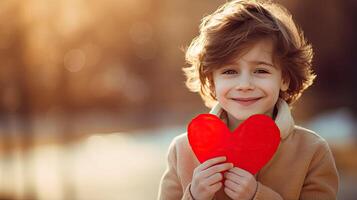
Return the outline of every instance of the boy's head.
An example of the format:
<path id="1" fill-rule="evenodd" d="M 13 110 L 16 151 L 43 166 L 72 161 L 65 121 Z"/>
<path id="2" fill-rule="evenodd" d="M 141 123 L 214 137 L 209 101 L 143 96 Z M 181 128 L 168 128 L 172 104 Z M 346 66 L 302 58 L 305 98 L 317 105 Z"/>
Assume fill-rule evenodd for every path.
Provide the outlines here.
<path id="1" fill-rule="evenodd" d="M 252 80 L 258 75 L 263 78 L 261 74 L 271 73 L 260 69 L 262 65 L 258 63 L 247 68 L 239 64 L 239 60 L 251 52 L 255 47 L 260 46 L 264 43 L 271 47 L 271 58 L 273 66 L 281 76 L 283 86 L 278 92 L 278 96 L 286 101 L 290 104 L 296 101 L 304 90 L 311 85 L 315 76 L 312 72 L 311 67 L 311 63 L 313 55 L 312 47 L 306 41 L 303 36 L 302 32 L 298 30 L 288 11 L 276 3 L 242 0 L 236 0 L 225 4 L 212 14 L 205 17 L 200 26 L 200 35 L 193 40 L 186 53 L 186 60 L 191 66 L 183 69 L 187 77 L 186 84 L 191 91 L 199 92 L 206 105 L 210 107 L 217 101 L 219 101 L 216 87 L 218 70 L 225 76 L 226 80 L 236 80 L 236 84 L 240 84 L 238 76 L 242 79 L 242 74 L 248 74 L 245 72 L 251 72 L 249 76 L 245 77 L 252 86 L 256 83 Z M 221 70 L 227 67 L 235 66 L 232 72 L 226 72 Z M 245 95 L 237 90 L 236 94 L 240 93 L 240 96 L 249 96 L 249 94 Z M 234 95 L 231 90 L 227 98 Z M 255 87 L 248 90 L 253 91 Z"/>

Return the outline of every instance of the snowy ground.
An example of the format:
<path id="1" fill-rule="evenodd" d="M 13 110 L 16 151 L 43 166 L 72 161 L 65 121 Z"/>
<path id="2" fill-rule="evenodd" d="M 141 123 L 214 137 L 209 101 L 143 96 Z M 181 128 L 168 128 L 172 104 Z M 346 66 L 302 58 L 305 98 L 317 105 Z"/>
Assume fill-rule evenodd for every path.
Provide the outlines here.
<path id="1" fill-rule="evenodd" d="M 185 127 L 169 127 L 153 130 L 144 130 L 129 134 L 125 133 L 95 134 L 66 146 L 56 145 L 41 145 L 23 154 L 15 151 L 10 154 L 0 157 L 0 194 L 8 194 L 16 199 L 25 199 L 24 190 L 26 183 L 36 190 L 38 200 L 57 200 L 67 199 L 90 200 L 101 200 L 105 199 L 116 200 L 133 200 L 156 199 L 160 177 L 164 171 L 166 163 L 166 152 L 172 138 L 185 131 Z M 357 177 L 341 173 L 341 180 L 340 199 L 351 200 L 357 196 Z"/>
<path id="2" fill-rule="evenodd" d="M 172 128 L 168 129 L 151 130 L 150 133 L 142 131 L 137 133 L 130 134 L 116 133 L 101 135 L 93 135 L 83 140 L 68 146 L 52 145 L 45 145 L 37 147 L 22 156 L 19 152 L 14 152 L 10 155 L 0 158 L 0 162 L 2 167 L 0 173 L 0 190 L 1 194 L 8 194 L 18 199 L 23 199 L 23 189 L 25 184 L 32 184 L 36 190 L 38 199 L 51 200 L 72 198 L 81 200 L 110 199 L 117 200 L 133 199 L 155 199 L 156 197 L 160 178 L 165 168 L 165 156 L 169 143 L 173 137 L 184 130 L 181 128 Z M 24 167 L 29 172 L 33 181 L 28 180 L 29 175 L 24 174 Z"/>

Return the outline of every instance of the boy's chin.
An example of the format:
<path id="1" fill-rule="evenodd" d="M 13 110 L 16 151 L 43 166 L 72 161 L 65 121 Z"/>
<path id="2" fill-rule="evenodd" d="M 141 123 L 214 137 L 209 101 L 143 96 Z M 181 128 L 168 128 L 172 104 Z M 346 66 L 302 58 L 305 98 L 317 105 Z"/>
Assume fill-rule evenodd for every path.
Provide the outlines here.
<path id="1" fill-rule="evenodd" d="M 270 112 L 266 112 L 255 110 L 257 111 L 251 111 L 253 110 L 248 111 L 249 110 L 245 111 L 242 111 L 233 113 L 229 113 L 230 117 L 234 117 L 236 119 L 234 120 L 243 121 L 254 115 L 259 114 L 263 114 L 269 116 L 271 116 Z"/>
<path id="2" fill-rule="evenodd" d="M 247 119 L 251 116 L 257 114 L 261 114 L 259 113 L 242 113 L 238 114 L 233 114 L 233 115 L 231 113 L 231 117 L 232 116 L 237 120 L 239 121 L 243 121 Z"/>
<path id="3" fill-rule="evenodd" d="M 243 121 L 247 119 L 251 116 L 254 115 L 253 113 L 252 115 L 242 116 L 234 116 L 235 119 L 239 121 Z"/>
<path id="4" fill-rule="evenodd" d="M 230 115 L 229 118 L 229 123 L 238 124 L 239 124 L 249 118 L 251 115 L 238 115 L 240 116 L 234 115 Z"/>

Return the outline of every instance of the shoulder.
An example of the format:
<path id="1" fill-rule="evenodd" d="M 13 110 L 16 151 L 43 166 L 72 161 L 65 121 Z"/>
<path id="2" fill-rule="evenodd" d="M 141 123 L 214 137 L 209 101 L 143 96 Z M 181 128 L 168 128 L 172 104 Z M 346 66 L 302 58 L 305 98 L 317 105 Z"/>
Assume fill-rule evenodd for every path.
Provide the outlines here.
<path id="1" fill-rule="evenodd" d="M 182 150 L 186 148 L 184 148 L 186 142 L 184 141 L 189 140 L 185 138 L 187 138 L 187 134 L 185 133 L 179 135 L 174 137 L 171 142 L 168 149 L 167 154 L 168 162 L 175 166 L 180 158 L 182 153 Z"/>
<path id="2" fill-rule="evenodd" d="M 293 129 L 290 133 L 288 137 L 281 141 L 278 152 L 280 163 L 284 163 L 288 167 L 290 167 L 292 160 L 297 168 L 300 168 L 305 171 L 306 174 L 313 163 L 319 162 L 324 159 L 333 160 L 330 148 L 326 140 L 319 135 L 315 132 L 306 128 L 299 126 L 295 125 Z"/>
<path id="3" fill-rule="evenodd" d="M 300 137 L 312 142 L 323 143 L 323 144 L 327 143 L 326 140 L 317 133 L 315 131 L 305 128 L 301 126 L 295 125 L 293 131 L 293 135 L 296 136 Z"/>
<path id="4" fill-rule="evenodd" d="M 329 150 L 329 146 L 326 140 L 317 133 L 309 129 L 299 126 L 295 125 L 293 130 L 289 138 L 294 141 L 298 143 L 301 148 L 311 149 L 315 149 L 315 151 L 318 151 L 324 154 L 325 153 Z"/>
<path id="5" fill-rule="evenodd" d="M 189 145 L 187 134 L 186 132 L 184 133 L 183 133 L 179 135 L 178 135 L 172 139 L 172 141 L 170 145 L 170 149 L 175 149 L 175 151 L 182 151 L 183 149 L 187 149 L 187 148 Z"/>
<path id="6" fill-rule="evenodd" d="M 181 170 L 186 171 L 184 170 L 192 171 L 199 163 L 199 162 L 196 157 L 192 150 L 191 146 L 189 144 L 187 133 L 183 133 L 173 138 L 169 148 L 168 156 L 173 162 L 177 164 L 178 170 Z"/>
<path id="7" fill-rule="evenodd" d="M 187 132 L 183 133 L 182 133 L 178 135 L 175 137 L 174 137 L 173 141 L 176 143 L 183 143 L 188 141 Z"/>

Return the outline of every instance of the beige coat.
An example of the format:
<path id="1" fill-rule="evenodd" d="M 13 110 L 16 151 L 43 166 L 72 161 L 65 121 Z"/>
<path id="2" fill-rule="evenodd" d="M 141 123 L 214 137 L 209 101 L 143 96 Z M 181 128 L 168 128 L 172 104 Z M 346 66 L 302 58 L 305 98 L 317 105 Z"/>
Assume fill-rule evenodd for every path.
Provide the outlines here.
<path id="1" fill-rule="evenodd" d="M 308 200 L 328 200 L 336 199 L 338 188 L 338 174 L 332 154 L 326 141 L 315 133 L 309 130 L 295 125 L 290 112 L 290 108 L 285 101 L 279 100 L 277 105 L 278 113 L 275 121 L 281 132 L 281 142 L 277 151 L 273 157 L 255 176 L 258 183 L 258 188 L 253 200 L 293 200 L 297 199 Z M 192 179 L 193 170 L 200 164 L 193 152 L 188 142 L 187 134 L 185 133 L 174 138 L 168 150 L 168 159 L 167 168 L 161 179 L 160 184 L 158 199 L 163 200 L 186 200 L 193 199 L 189 190 Z M 224 193 L 223 188 L 215 194 L 214 199 L 219 200 L 231 199 Z M 224 111 L 218 105 L 209 112 L 222 118 Z"/>

